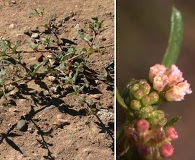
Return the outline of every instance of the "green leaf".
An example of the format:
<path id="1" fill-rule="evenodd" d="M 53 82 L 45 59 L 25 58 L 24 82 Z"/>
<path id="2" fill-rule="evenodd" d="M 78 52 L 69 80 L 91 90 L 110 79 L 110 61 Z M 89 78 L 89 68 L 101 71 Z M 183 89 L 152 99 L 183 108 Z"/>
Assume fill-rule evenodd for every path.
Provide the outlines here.
<path id="1" fill-rule="evenodd" d="M 79 32 L 79 36 L 82 37 L 80 38 L 87 42 L 89 42 L 89 40 L 86 35 L 87 34 L 82 33 L 84 32 Z"/>
<path id="2" fill-rule="evenodd" d="M 168 47 L 163 58 L 162 63 L 164 65 L 168 68 L 170 68 L 171 65 L 176 63 L 177 59 L 179 55 L 180 48 L 182 40 L 183 30 L 183 26 L 181 13 L 174 7 L 172 9 L 171 24 L 171 28 L 169 40 Z"/>
<path id="3" fill-rule="evenodd" d="M 38 71 L 45 63 L 44 61 L 36 65 L 34 65 L 33 71 L 31 75 L 34 76 L 35 76 L 35 75 Z"/>
<path id="4" fill-rule="evenodd" d="M 177 116 L 173 118 L 168 122 L 164 125 L 164 129 L 165 129 L 172 126 L 176 123 L 182 118 L 178 116 Z"/>
<path id="5" fill-rule="evenodd" d="M 123 99 L 120 95 L 118 89 L 116 87 L 116 97 L 118 102 L 124 109 L 128 109 L 128 108 Z"/>

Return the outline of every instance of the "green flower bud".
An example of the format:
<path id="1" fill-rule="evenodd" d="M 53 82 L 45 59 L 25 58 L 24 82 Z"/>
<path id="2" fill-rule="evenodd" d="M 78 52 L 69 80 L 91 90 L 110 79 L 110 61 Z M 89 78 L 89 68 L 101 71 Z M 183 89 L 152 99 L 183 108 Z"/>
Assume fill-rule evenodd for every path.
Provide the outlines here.
<path id="1" fill-rule="evenodd" d="M 134 84 L 130 87 L 132 93 L 133 92 L 134 92 L 138 90 L 139 88 L 139 84 L 136 83 Z"/>
<path id="2" fill-rule="evenodd" d="M 135 110 L 139 110 L 141 108 L 141 104 L 140 101 L 136 100 L 132 100 L 131 103 L 131 108 Z"/>
<path id="3" fill-rule="evenodd" d="M 145 83 L 141 85 L 140 84 L 140 88 L 144 93 L 145 95 L 149 94 L 149 93 L 151 89 L 151 87 L 149 83 Z"/>
<path id="4" fill-rule="evenodd" d="M 166 120 L 164 111 L 160 110 L 156 110 L 151 113 L 150 121 L 153 126 L 155 125 L 159 125 L 163 126 L 166 122 L 168 120 Z"/>
<path id="5" fill-rule="evenodd" d="M 152 110 L 153 112 L 153 107 L 151 106 L 146 106 L 148 107 L 144 107 L 141 109 L 139 115 L 140 113 L 140 118 L 147 119 L 145 118 L 150 118 L 151 114 Z"/>
<path id="6" fill-rule="evenodd" d="M 154 104 L 158 102 L 159 100 L 159 96 L 157 92 L 154 91 L 149 94 L 151 100 L 151 104 Z"/>
<path id="7" fill-rule="evenodd" d="M 144 95 L 143 91 L 139 89 L 139 90 L 132 92 L 133 96 L 138 100 L 140 100 Z"/>
<path id="8" fill-rule="evenodd" d="M 151 100 L 150 96 L 147 95 L 145 96 L 141 99 L 141 101 L 144 106 L 148 106 L 151 105 Z"/>
<path id="9" fill-rule="evenodd" d="M 143 79 L 139 81 L 140 86 L 141 85 L 149 83 L 147 81 L 147 80 Z"/>

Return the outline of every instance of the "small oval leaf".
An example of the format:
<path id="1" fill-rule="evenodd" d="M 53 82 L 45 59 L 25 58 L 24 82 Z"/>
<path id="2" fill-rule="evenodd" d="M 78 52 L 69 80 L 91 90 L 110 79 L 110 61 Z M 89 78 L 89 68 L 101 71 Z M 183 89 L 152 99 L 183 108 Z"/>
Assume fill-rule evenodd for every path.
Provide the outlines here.
<path id="1" fill-rule="evenodd" d="M 183 30 L 183 26 L 181 13 L 174 7 L 172 9 L 171 24 L 171 28 L 169 40 L 168 46 L 162 61 L 163 66 L 164 65 L 168 68 L 170 68 L 171 65 L 176 63 L 177 59 L 179 55 L 180 48 L 182 40 Z"/>

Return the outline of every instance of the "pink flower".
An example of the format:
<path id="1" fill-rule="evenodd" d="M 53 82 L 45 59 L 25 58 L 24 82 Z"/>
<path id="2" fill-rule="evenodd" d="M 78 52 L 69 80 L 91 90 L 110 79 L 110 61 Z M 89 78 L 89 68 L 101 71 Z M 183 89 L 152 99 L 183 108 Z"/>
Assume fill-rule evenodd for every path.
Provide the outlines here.
<path id="1" fill-rule="evenodd" d="M 174 140 L 178 138 L 178 134 L 174 127 L 170 127 L 166 130 L 166 134 L 169 139 Z"/>
<path id="2" fill-rule="evenodd" d="M 185 93 L 183 92 L 181 88 L 175 85 L 176 86 L 174 86 L 170 89 L 166 91 L 165 96 L 168 101 L 180 101 L 184 99 Z"/>
<path id="3" fill-rule="evenodd" d="M 192 92 L 191 88 L 190 90 L 190 84 L 186 82 L 188 81 L 183 81 L 185 82 L 181 82 L 174 86 L 170 89 L 166 91 L 165 96 L 168 101 L 179 101 L 183 100 L 185 95 L 187 94 L 191 94 Z"/>
<path id="4" fill-rule="evenodd" d="M 168 143 L 164 144 L 163 144 L 160 149 L 161 155 L 164 157 L 168 157 L 172 156 L 172 155 L 174 151 L 174 149 L 172 145 Z"/>
<path id="5" fill-rule="evenodd" d="M 163 74 L 164 73 L 160 73 L 158 74 L 154 77 L 153 84 L 153 88 L 158 91 L 162 91 L 167 84 L 168 83 L 168 79 L 167 75 Z"/>
<path id="6" fill-rule="evenodd" d="M 168 77 L 169 82 L 168 85 L 171 86 L 172 86 L 178 83 L 179 82 L 183 81 L 184 79 L 182 76 L 182 72 L 179 70 L 177 66 L 173 65 L 172 65 L 170 69 L 166 72 L 166 74 Z"/>
<path id="7" fill-rule="evenodd" d="M 184 82 L 181 82 L 176 85 L 181 88 L 182 88 L 183 92 L 186 94 L 191 94 L 192 92 L 191 88 L 190 90 L 190 85 L 191 84 L 187 83 L 186 79 Z"/>
<path id="8" fill-rule="evenodd" d="M 149 122 L 147 120 L 143 119 L 142 119 L 138 121 L 137 124 L 137 131 L 141 133 L 142 133 L 148 130 L 150 126 Z"/>
<path id="9" fill-rule="evenodd" d="M 166 67 L 164 65 L 156 64 L 152 67 L 150 67 L 149 76 L 149 80 L 152 84 L 153 82 L 153 80 L 156 75 L 160 73 L 162 73 L 162 74 L 166 72 Z"/>

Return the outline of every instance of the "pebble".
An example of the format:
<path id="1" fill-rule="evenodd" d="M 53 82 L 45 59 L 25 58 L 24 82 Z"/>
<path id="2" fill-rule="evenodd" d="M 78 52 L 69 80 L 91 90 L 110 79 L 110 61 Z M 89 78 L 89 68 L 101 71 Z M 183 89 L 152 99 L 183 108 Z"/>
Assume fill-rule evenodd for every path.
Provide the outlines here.
<path id="1" fill-rule="evenodd" d="M 19 120 L 17 123 L 17 126 L 16 126 L 18 130 L 23 131 L 25 130 L 27 126 L 26 121 L 22 119 L 23 120 Z"/>
<path id="2" fill-rule="evenodd" d="M 64 118 L 64 114 L 57 114 L 56 118 L 59 119 L 63 119 Z"/>
<path id="3" fill-rule="evenodd" d="M 102 121 L 109 121 L 113 122 L 114 120 L 114 113 L 104 109 L 101 109 L 101 110 L 97 112 L 97 114 Z"/>
<path id="4" fill-rule="evenodd" d="M 68 125 L 69 123 L 67 120 L 63 119 L 58 119 L 57 121 L 57 125 L 60 126 Z"/>
<path id="5" fill-rule="evenodd" d="M 9 27 L 11 29 L 12 29 L 16 26 L 14 24 L 10 24 Z"/>
<path id="6" fill-rule="evenodd" d="M 43 94 L 46 96 L 51 96 L 51 95 L 48 90 L 44 90 L 46 91 L 43 91 Z"/>
<path id="7" fill-rule="evenodd" d="M 52 76 L 48 76 L 49 81 L 53 82 L 54 81 L 56 80 L 56 77 Z"/>
<path id="8" fill-rule="evenodd" d="M 14 0 L 12 0 L 11 3 L 16 4 L 16 1 Z"/>
<path id="9" fill-rule="evenodd" d="M 40 38 L 39 37 L 39 34 L 37 33 L 33 33 L 31 36 L 31 38 L 36 39 Z"/>
<path id="10" fill-rule="evenodd" d="M 101 96 L 101 94 L 90 94 L 89 96 L 92 98 L 99 100 Z"/>
<path id="11" fill-rule="evenodd" d="M 50 89 L 54 94 L 57 93 L 57 87 L 51 87 Z"/>

